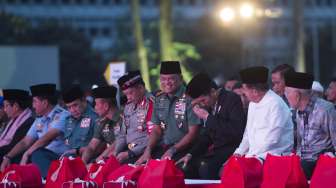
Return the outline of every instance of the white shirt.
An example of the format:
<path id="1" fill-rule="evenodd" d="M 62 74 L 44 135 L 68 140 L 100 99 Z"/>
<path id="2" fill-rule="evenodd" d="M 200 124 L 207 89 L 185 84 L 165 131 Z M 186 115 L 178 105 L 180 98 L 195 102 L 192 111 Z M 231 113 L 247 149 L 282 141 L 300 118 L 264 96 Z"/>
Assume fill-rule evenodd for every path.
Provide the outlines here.
<path id="1" fill-rule="evenodd" d="M 294 135 L 293 130 L 293 124 L 289 107 L 285 103 L 281 97 L 276 94 L 270 89 L 258 103 L 250 102 L 248 110 L 247 124 L 245 130 L 243 138 L 241 143 L 234 153 L 249 156 L 256 156 L 265 159 L 267 153 L 275 155 L 287 155 L 291 153 L 293 146 Z"/>

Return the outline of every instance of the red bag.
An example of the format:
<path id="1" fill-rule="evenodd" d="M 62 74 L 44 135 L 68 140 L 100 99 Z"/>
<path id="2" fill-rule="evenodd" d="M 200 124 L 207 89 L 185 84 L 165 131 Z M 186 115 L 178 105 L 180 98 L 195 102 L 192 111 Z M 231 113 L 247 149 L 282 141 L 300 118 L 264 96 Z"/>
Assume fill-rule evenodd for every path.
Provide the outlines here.
<path id="1" fill-rule="evenodd" d="M 227 163 L 225 164 L 221 178 L 222 184 L 221 182 L 223 188 L 259 188 L 262 180 L 262 163 L 259 159 L 252 157 L 241 157 L 233 156 L 229 158 Z"/>
<path id="2" fill-rule="evenodd" d="M 260 188 L 308 188 L 309 186 L 303 170 L 301 166 L 300 160 L 299 156 L 295 155 L 287 156 L 276 156 L 268 154 L 265 161 L 263 171 L 263 181 Z"/>
<path id="3" fill-rule="evenodd" d="M 86 177 L 85 180 L 93 181 L 98 184 L 98 187 L 102 187 L 104 182 L 105 182 L 108 175 L 110 173 L 119 167 L 120 167 L 120 164 L 117 159 L 113 156 L 112 156 L 105 162 L 107 163 L 103 163 L 97 164 L 99 163 L 94 163 L 90 166 L 89 171 L 89 172 Z"/>
<path id="4" fill-rule="evenodd" d="M 35 164 L 21 165 L 15 164 L 11 164 L 13 165 L 8 166 L 3 173 L 3 175 L 1 181 L 4 185 L 5 183 L 9 184 L 13 184 L 14 183 L 20 185 L 22 185 L 18 187 L 27 188 L 42 188 L 42 183 L 41 176 L 40 172 L 38 168 Z"/>
<path id="5" fill-rule="evenodd" d="M 66 182 L 76 180 L 74 179 L 79 178 L 81 179 L 85 177 L 87 173 L 87 170 L 85 165 L 81 159 L 80 157 L 72 158 L 64 157 L 64 158 L 60 160 L 56 160 L 52 162 L 49 168 L 46 180 L 46 183 L 45 188 L 49 188 L 62 187 L 63 183 Z"/>
<path id="6" fill-rule="evenodd" d="M 89 181 L 75 181 L 77 180 L 63 183 L 62 188 L 98 188 L 98 186 L 95 182 Z"/>
<path id="7" fill-rule="evenodd" d="M 144 165 L 137 166 L 128 164 L 124 165 L 123 165 L 108 175 L 107 180 L 108 181 L 116 181 L 122 177 L 123 177 L 124 180 L 127 180 L 138 181 L 139 178 L 144 168 Z"/>
<path id="8" fill-rule="evenodd" d="M 316 166 L 312 176 L 310 184 L 310 188 L 334 188 L 335 186 L 336 172 L 336 158 L 328 155 L 320 155 L 320 156 L 316 164 Z"/>
<path id="9" fill-rule="evenodd" d="M 184 175 L 182 171 L 175 166 L 175 162 L 173 160 L 167 159 L 163 159 L 165 160 L 150 160 L 146 166 L 145 167 L 139 178 L 138 183 L 138 188 L 149 188 L 153 187 L 158 188 L 181 188 L 185 187 L 184 179 Z"/>
<path id="10" fill-rule="evenodd" d="M 137 188 L 136 184 L 133 182 L 115 182 L 111 181 L 113 182 L 108 182 L 104 183 L 103 188 Z"/>

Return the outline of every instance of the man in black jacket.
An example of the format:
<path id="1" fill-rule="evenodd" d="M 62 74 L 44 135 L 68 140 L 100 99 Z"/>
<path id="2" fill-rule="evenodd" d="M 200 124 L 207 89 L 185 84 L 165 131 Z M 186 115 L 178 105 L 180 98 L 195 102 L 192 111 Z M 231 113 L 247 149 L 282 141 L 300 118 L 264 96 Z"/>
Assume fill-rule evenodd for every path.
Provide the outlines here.
<path id="1" fill-rule="evenodd" d="M 224 89 L 218 89 L 217 85 L 205 74 L 202 73 L 195 76 L 190 82 L 187 87 L 187 94 L 193 98 L 193 111 L 198 117 L 204 121 L 204 126 L 203 131 L 191 150 L 176 163 L 183 163 L 183 168 L 185 171 L 187 178 L 218 179 L 219 170 L 222 165 L 232 154 L 241 141 L 245 127 L 246 119 L 241 100 L 239 96 Z"/>

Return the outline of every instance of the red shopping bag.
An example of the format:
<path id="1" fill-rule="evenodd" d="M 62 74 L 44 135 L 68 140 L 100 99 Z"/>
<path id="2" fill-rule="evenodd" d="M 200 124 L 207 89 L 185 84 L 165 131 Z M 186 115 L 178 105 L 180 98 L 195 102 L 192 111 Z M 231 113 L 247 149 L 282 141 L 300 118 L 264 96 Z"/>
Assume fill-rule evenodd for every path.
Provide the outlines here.
<path id="1" fill-rule="evenodd" d="M 132 181 L 118 182 L 110 181 L 112 182 L 108 182 L 104 183 L 103 188 L 137 188 L 136 184 L 133 182 Z"/>
<path id="2" fill-rule="evenodd" d="M 128 164 L 126 164 L 119 167 L 119 168 L 109 174 L 107 178 L 107 181 L 115 181 L 123 177 L 124 180 L 128 180 L 137 181 L 139 178 L 144 168 L 144 165 L 137 166 Z"/>
<path id="3" fill-rule="evenodd" d="M 263 171 L 263 180 L 260 188 L 308 188 L 309 186 L 300 162 L 300 157 L 296 155 L 284 156 L 276 156 L 268 154 L 265 161 Z"/>
<path id="4" fill-rule="evenodd" d="M 76 180 L 63 183 L 62 188 L 98 188 L 98 186 L 95 182 L 89 181 L 84 181 L 76 179 Z"/>
<path id="5" fill-rule="evenodd" d="M 146 166 L 145 167 L 139 178 L 138 183 L 138 188 L 149 188 L 153 187 L 158 188 L 181 188 L 185 187 L 184 179 L 184 175 L 182 171 L 175 166 L 175 162 L 173 160 L 167 159 L 163 159 L 165 160 L 150 160 Z"/>
<path id="6" fill-rule="evenodd" d="M 22 185 L 18 187 L 27 188 L 41 188 L 42 186 L 41 174 L 38 168 L 35 164 L 21 165 L 13 164 L 9 166 L 8 166 L 3 173 L 2 177 L 1 182 L 4 185 L 13 184 L 20 185 Z"/>
<path id="7" fill-rule="evenodd" d="M 46 180 L 46 183 L 45 188 L 49 188 L 62 187 L 63 183 L 66 182 L 75 180 L 76 178 L 80 178 L 80 179 L 85 177 L 87 173 L 87 170 L 85 165 L 81 159 L 80 157 L 72 158 L 65 157 L 60 160 L 56 160 L 52 162 L 49 168 Z"/>
<path id="8" fill-rule="evenodd" d="M 86 177 L 85 180 L 88 180 L 93 181 L 98 184 L 98 187 L 102 187 L 104 182 L 105 182 L 108 175 L 110 173 L 117 169 L 119 166 L 120 168 L 120 164 L 117 159 L 113 156 L 111 156 L 106 162 L 102 163 L 94 163 L 90 166 L 89 171 L 89 172 Z"/>
<path id="9" fill-rule="evenodd" d="M 316 164 L 316 166 L 312 176 L 310 184 L 310 188 L 335 188 L 336 170 L 336 158 L 332 156 L 326 155 L 320 155 L 320 156 Z"/>
<path id="10" fill-rule="evenodd" d="M 259 159 L 252 157 L 241 157 L 233 156 L 229 158 L 227 163 L 225 164 L 221 178 L 222 183 L 221 187 L 226 188 L 259 188 L 262 180 L 262 163 Z"/>

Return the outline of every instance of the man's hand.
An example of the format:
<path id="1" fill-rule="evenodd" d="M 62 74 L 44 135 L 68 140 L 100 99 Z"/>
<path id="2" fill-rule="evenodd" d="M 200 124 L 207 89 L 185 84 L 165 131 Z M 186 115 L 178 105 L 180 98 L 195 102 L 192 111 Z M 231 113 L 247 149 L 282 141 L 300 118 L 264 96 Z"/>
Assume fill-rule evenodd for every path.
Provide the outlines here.
<path id="1" fill-rule="evenodd" d="M 29 159 L 29 158 L 31 154 L 27 152 L 25 152 L 22 157 L 20 164 L 21 165 L 26 165 L 28 163 Z"/>
<path id="2" fill-rule="evenodd" d="M 116 156 L 118 157 L 116 157 L 119 162 L 121 162 L 128 159 L 129 157 L 128 153 L 126 150 L 125 152 L 121 152 Z"/>
<path id="3" fill-rule="evenodd" d="M 171 159 L 173 156 L 173 154 L 171 150 L 169 149 L 162 155 L 161 159 Z"/>
<path id="4" fill-rule="evenodd" d="M 10 159 L 6 157 L 4 157 L 2 161 L 0 171 L 3 172 L 11 163 Z"/>
<path id="5" fill-rule="evenodd" d="M 135 163 L 137 165 L 143 164 L 147 162 L 151 157 L 151 153 L 150 149 L 146 149 L 143 154 Z"/>
<path id="6" fill-rule="evenodd" d="M 206 110 L 202 108 L 197 105 L 196 104 L 193 108 L 193 112 L 197 115 L 197 117 L 203 120 L 206 120 L 209 114 L 207 110 L 206 112 Z"/>
<path id="7" fill-rule="evenodd" d="M 184 163 L 183 164 L 182 168 L 184 168 L 189 164 L 187 163 L 191 160 L 192 156 L 189 152 L 188 154 L 187 154 L 176 162 L 176 165 L 180 163 Z"/>

